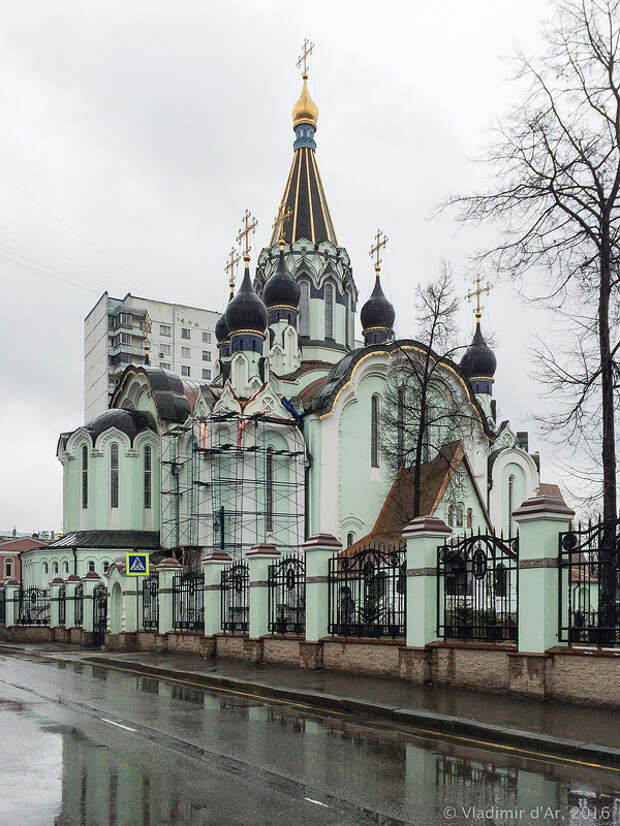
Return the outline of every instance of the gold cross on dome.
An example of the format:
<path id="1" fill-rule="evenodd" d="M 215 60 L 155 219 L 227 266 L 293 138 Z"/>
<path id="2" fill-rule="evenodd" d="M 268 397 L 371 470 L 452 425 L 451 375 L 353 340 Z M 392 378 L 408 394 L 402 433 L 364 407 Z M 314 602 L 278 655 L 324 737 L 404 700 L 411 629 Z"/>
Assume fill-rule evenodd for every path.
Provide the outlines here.
<path id="1" fill-rule="evenodd" d="M 375 243 L 371 248 L 369 253 L 370 257 L 376 256 L 375 266 L 375 270 L 378 274 L 380 270 L 381 260 L 381 249 L 387 245 L 389 238 L 378 228 L 375 238 Z"/>
<path id="2" fill-rule="evenodd" d="M 234 296 L 235 268 L 241 259 L 240 255 L 236 255 L 234 247 L 231 248 L 228 262 L 225 267 L 225 271 L 229 277 L 230 297 Z"/>
<path id="3" fill-rule="evenodd" d="M 237 236 L 237 240 L 244 248 L 243 258 L 246 263 L 250 261 L 250 249 L 251 249 L 249 237 L 251 232 L 255 231 L 257 224 L 256 220 L 247 209 L 242 219 L 243 225 Z"/>
<path id="4" fill-rule="evenodd" d="M 303 77 L 306 78 L 307 76 L 307 59 L 312 52 L 315 44 L 306 38 L 305 37 L 302 47 L 302 52 L 298 59 L 296 64 L 298 68 L 303 64 Z"/>
<path id="5" fill-rule="evenodd" d="M 276 218 L 273 224 L 274 234 L 277 230 L 277 237 L 280 248 L 283 248 L 285 243 L 283 226 L 285 221 L 290 217 L 292 213 L 290 208 L 285 208 L 284 202 L 282 202 L 279 207 Z"/>
<path id="6" fill-rule="evenodd" d="M 476 285 L 476 289 L 468 291 L 465 297 L 469 301 L 476 297 L 475 317 L 477 322 L 479 322 L 481 318 L 481 309 L 480 298 L 484 293 L 488 293 L 492 290 L 492 285 L 488 284 L 484 287 L 480 287 L 482 279 L 478 276 L 475 280 Z"/>

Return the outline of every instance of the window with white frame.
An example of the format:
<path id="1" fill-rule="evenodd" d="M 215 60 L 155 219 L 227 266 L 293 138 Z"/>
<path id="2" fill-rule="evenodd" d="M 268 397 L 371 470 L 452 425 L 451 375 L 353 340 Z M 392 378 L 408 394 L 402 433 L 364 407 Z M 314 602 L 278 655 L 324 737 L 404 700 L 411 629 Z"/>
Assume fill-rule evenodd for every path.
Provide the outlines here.
<path id="1" fill-rule="evenodd" d="M 172 351 L 171 346 L 171 344 L 161 343 L 159 345 L 159 351 L 161 355 L 170 355 Z"/>
<path id="2" fill-rule="evenodd" d="M 118 508 L 119 504 L 119 447 L 117 443 L 112 443 L 110 447 L 110 507 L 114 509 Z"/>
<path id="3" fill-rule="evenodd" d="M 87 445 L 83 445 L 81 451 L 81 461 L 82 465 L 81 470 L 81 499 L 82 509 L 86 509 L 88 506 L 88 449 Z"/>
<path id="4" fill-rule="evenodd" d="M 205 379 L 211 379 L 211 370 L 209 369 L 202 369 L 202 378 Z"/>
<path id="5" fill-rule="evenodd" d="M 147 445 L 144 449 L 144 509 L 151 509 L 152 505 L 152 451 L 151 447 Z"/>
<path id="6" fill-rule="evenodd" d="M 10 579 L 13 577 L 13 559 L 6 559 L 4 563 L 4 574 L 5 578 Z"/>
<path id="7" fill-rule="evenodd" d="M 205 361 L 210 362 L 211 360 L 211 352 L 207 350 L 203 350 L 202 353 L 202 360 Z"/>
<path id="8" fill-rule="evenodd" d="M 170 337 L 171 335 L 171 326 L 169 325 L 160 324 L 159 331 L 160 329 L 160 335 L 164 337 Z"/>
<path id="9" fill-rule="evenodd" d="M 95 572 L 95 562 L 93 561 L 89 561 L 88 566 L 88 572 L 91 573 Z"/>
<path id="10" fill-rule="evenodd" d="M 190 366 L 188 365 L 182 365 L 181 370 L 181 375 L 184 376 L 188 377 L 191 375 Z"/>
<path id="11" fill-rule="evenodd" d="M 332 284 L 327 284 L 325 287 L 325 338 L 334 338 L 334 333 L 333 315 L 334 313 L 334 288 Z"/>
<path id="12" fill-rule="evenodd" d="M 211 343 L 212 338 L 211 337 L 211 332 L 202 331 L 202 342 L 205 343 Z"/>
<path id="13" fill-rule="evenodd" d="M 306 281 L 301 281 L 300 284 L 299 322 L 299 331 L 301 336 L 309 336 L 310 332 L 309 314 L 310 300 L 310 284 Z"/>
<path id="14" fill-rule="evenodd" d="M 160 361 L 159 366 L 161 369 L 170 370 L 171 368 L 171 364 L 168 362 L 161 362 Z"/>
<path id="15" fill-rule="evenodd" d="M 190 339 L 191 337 L 191 330 L 188 328 L 181 328 L 181 338 L 184 339 Z"/>
<path id="16" fill-rule="evenodd" d="M 191 358 L 191 348 L 184 345 L 181 349 L 181 353 L 183 358 Z"/>
<path id="17" fill-rule="evenodd" d="M 379 467 L 379 397 L 376 395 L 371 396 L 371 467 Z"/>

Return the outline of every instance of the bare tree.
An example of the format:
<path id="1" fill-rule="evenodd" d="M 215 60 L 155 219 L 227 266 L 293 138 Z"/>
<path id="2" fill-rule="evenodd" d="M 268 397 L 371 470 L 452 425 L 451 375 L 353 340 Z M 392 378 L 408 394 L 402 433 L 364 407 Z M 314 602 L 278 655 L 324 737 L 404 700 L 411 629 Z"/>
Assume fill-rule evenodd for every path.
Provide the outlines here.
<path id="1" fill-rule="evenodd" d="M 405 518 L 413 518 L 421 514 L 421 475 L 423 463 L 439 457 L 449 465 L 453 455 L 444 449 L 446 442 L 459 437 L 465 427 L 479 421 L 472 412 L 471 405 L 461 392 L 442 376 L 442 368 L 453 364 L 452 359 L 463 347 L 456 343 L 456 314 L 459 306 L 454 294 L 451 269 L 443 262 L 438 280 L 417 288 L 416 295 L 417 323 L 417 338 L 427 346 L 416 351 L 400 345 L 388 378 L 382 411 L 382 452 L 395 473 L 404 469 L 411 471 L 414 496 L 413 503 L 407 502 Z"/>
<path id="2" fill-rule="evenodd" d="M 553 425 L 562 427 L 572 438 L 584 438 L 584 424 L 596 421 L 600 428 L 603 513 L 605 521 L 615 519 L 617 502 L 614 392 L 618 341 L 615 335 L 614 298 L 617 294 L 620 234 L 620 74 L 618 65 L 620 33 L 620 0 L 556 0 L 554 18 L 545 28 L 546 51 L 535 61 L 518 52 L 519 78 L 528 84 L 524 99 L 498 128 L 497 142 L 484 160 L 491 165 L 497 185 L 488 192 L 451 198 L 449 203 L 461 206 L 460 218 L 465 221 L 501 221 L 505 235 L 501 244 L 481 256 L 492 258 L 499 270 L 513 278 L 534 275 L 536 279 L 546 278 L 544 298 L 560 307 L 567 301 L 586 309 L 581 320 L 584 345 L 566 364 L 561 354 L 548 349 L 545 358 L 550 389 L 568 393 L 572 401 L 557 412 Z M 614 622 L 615 574 L 601 581 L 601 625 Z"/>

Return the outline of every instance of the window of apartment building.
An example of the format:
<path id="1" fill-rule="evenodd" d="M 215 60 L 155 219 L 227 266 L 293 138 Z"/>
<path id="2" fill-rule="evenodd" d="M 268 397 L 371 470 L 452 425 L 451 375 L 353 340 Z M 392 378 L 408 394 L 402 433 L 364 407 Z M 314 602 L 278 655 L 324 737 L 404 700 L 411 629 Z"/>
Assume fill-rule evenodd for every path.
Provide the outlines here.
<path id="1" fill-rule="evenodd" d="M 170 370 L 171 368 L 171 364 L 168 362 L 161 362 L 160 361 L 159 366 L 161 369 Z"/>
<path id="2" fill-rule="evenodd" d="M 182 357 L 186 358 L 190 358 L 191 356 L 191 348 L 189 347 L 182 347 L 181 350 Z"/>
<path id="3" fill-rule="evenodd" d="M 211 360 L 211 352 L 203 349 L 202 354 L 202 360 L 210 362 Z"/>
<path id="4" fill-rule="evenodd" d="M 190 339 L 191 337 L 191 330 L 188 328 L 181 328 L 181 338 L 184 339 Z"/>
<path id="5" fill-rule="evenodd" d="M 160 343 L 159 346 L 159 350 L 160 354 L 165 355 L 170 355 L 171 353 L 171 346 L 170 344 Z"/>
<path id="6" fill-rule="evenodd" d="M 211 370 L 209 369 L 203 369 L 202 372 L 202 378 L 205 379 L 211 379 Z"/>
<path id="7" fill-rule="evenodd" d="M 202 342 L 205 343 L 211 343 L 211 332 L 204 332 L 203 330 L 202 335 Z"/>
<path id="8" fill-rule="evenodd" d="M 125 313 L 121 313 L 119 319 L 120 325 L 122 326 L 126 326 L 131 327 L 132 323 L 132 319 L 131 314 Z"/>
<path id="9" fill-rule="evenodd" d="M 160 324 L 160 334 L 161 336 L 170 337 L 171 335 L 171 326 L 168 325 Z"/>
<path id="10" fill-rule="evenodd" d="M 181 370 L 181 375 L 184 376 L 189 377 L 190 375 L 190 366 L 186 365 L 182 365 Z"/>
<path id="11" fill-rule="evenodd" d="M 131 344 L 132 340 L 132 338 L 130 334 L 126 333 L 121 333 L 120 337 L 122 345 L 123 344 Z"/>

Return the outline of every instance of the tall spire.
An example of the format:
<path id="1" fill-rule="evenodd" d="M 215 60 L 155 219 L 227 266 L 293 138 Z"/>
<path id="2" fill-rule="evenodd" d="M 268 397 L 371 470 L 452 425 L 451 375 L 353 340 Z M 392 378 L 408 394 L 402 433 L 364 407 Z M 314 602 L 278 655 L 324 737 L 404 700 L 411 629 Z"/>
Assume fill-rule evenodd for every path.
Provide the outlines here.
<path id="1" fill-rule="evenodd" d="M 296 138 L 294 142 L 294 156 L 282 199 L 282 205 L 285 211 L 290 214 L 283 223 L 283 236 L 286 243 L 291 244 L 304 237 L 316 245 L 322 241 L 329 241 L 337 245 L 337 239 L 319 172 L 315 155 L 316 145 L 314 138 L 318 117 L 318 108 L 310 96 L 307 83 L 308 77 L 308 56 L 313 52 L 314 44 L 306 39 L 303 44 L 301 54 L 296 65 L 301 68 L 303 84 L 301 94 L 293 109 L 293 127 Z M 270 240 L 270 246 L 278 242 L 278 232 L 275 227 Z"/>

